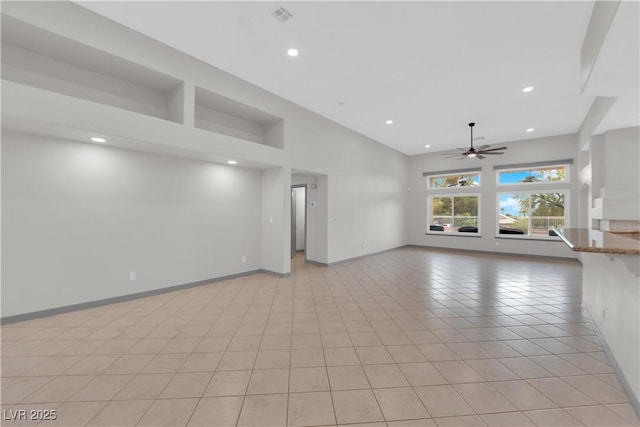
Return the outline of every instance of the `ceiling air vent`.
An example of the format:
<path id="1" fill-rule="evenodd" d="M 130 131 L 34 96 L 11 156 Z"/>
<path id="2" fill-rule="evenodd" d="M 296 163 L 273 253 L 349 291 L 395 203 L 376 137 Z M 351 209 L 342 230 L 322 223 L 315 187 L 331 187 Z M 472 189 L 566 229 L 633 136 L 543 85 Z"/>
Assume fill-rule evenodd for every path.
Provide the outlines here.
<path id="1" fill-rule="evenodd" d="M 290 19 L 293 15 L 288 10 L 283 7 L 279 7 L 273 11 L 272 15 L 281 22 L 283 23 Z"/>

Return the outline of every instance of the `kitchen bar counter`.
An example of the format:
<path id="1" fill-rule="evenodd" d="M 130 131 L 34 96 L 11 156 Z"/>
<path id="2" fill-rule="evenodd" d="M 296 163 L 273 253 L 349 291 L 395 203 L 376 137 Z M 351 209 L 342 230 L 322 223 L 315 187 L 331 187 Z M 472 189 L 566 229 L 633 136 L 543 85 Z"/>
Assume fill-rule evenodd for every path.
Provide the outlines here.
<path id="1" fill-rule="evenodd" d="M 638 232 L 613 232 L 582 228 L 566 228 L 555 230 L 558 235 L 573 251 L 582 252 L 628 255 L 640 255 L 640 241 Z"/>

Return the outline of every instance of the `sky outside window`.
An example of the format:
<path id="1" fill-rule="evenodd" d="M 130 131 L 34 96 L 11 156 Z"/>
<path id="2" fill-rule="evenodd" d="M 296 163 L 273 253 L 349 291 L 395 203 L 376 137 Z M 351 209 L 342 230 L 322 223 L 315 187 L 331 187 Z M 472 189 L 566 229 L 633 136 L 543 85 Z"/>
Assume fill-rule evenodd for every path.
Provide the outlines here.
<path id="1" fill-rule="evenodd" d="M 520 216 L 520 203 L 515 198 L 513 194 L 499 194 L 499 210 L 500 214 L 514 216 Z"/>
<path id="2" fill-rule="evenodd" d="M 565 167 L 552 167 L 550 168 L 542 168 L 527 170 L 507 171 L 499 172 L 499 184 L 517 184 L 531 182 L 558 182 L 565 181 Z"/>

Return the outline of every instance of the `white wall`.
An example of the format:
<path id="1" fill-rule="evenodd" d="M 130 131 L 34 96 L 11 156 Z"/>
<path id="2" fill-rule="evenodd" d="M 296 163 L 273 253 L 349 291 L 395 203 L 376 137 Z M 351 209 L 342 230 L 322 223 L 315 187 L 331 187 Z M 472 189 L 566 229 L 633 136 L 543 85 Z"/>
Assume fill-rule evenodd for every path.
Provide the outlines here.
<path id="1" fill-rule="evenodd" d="M 583 253 L 580 258 L 583 265 L 583 303 L 587 308 L 615 358 L 618 365 L 635 396 L 636 403 L 640 398 L 640 257 L 633 256 L 595 254 Z"/>
<path id="2" fill-rule="evenodd" d="M 210 133 L 209 138 L 197 141 L 199 148 L 211 151 L 217 146 L 231 157 L 265 162 L 274 161 L 272 166 L 310 171 L 327 176 L 327 205 L 321 208 L 327 210 L 329 221 L 326 227 L 327 262 L 333 262 L 403 245 L 406 200 L 405 195 L 408 157 L 400 153 L 237 78 L 75 5 L 67 2 L 43 3 L 12 4 L 3 8 L 3 13 L 69 39 L 76 40 L 93 48 L 186 82 L 185 87 L 192 88 L 196 86 L 284 119 L 284 156 L 257 144 L 237 142 L 238 150 L 232 146 L 235 141 Z M 154 132 L 154 126 L 135 126 L 136 122 L 149 121 L 139 115 L 130 114 L 132 125 L 122 126 L 125 116 L 114 120 L 95 120 L 96 115 L 65 114 L 59 117 L 42 112 L 43 120 L 53 121 L 64 120 L 64 125 L 80 129 L 89 129 L 152 142 L 161 140 L 163 145 L 174 144 L 179 147 L 196 148 L 192 141 L 203 136 L 204 131 L 194 132 L 187 125 L 179 129 L 171 124 L 170 131 L 184 136 L 171 142 L 162 139 L 167 132 Z M 14 109 L 11 114 L 29 115 L 33 108 Z M 89 106 L 77 101 L 78 110 L 86 110 Z M 73 99 L 60 98 L 58 102 L 74 104 Z M 277 273 L 287 273 L 290 269 L 284 265 Z M 290 182 L 281 183 L 288 194 Z M 25 94 L 23 89 L 11 86 L 15 90 Z M 287 220 L 290 213 L 285 213 L 281 220 Z M 287 239 L 290 232 L 287 228 L 285 232 Z M 283 250 L 285 257 L 289 244 Z M 50 95 L 41 93 L 42 99 Z M 160 122 L 156 128 L 165 127 Z"/>
<path id="3" fill-rule="evenodd" d="M 135 64 L 164 76 L 183 89 L 167 105 L 172 117 L 183 117 L 181 124 L 121 108 L 102 97 L 92 99 L 53 86 L 53 91 L 43 90 L 25 80 L 22 85 L 3 80 L 3 124 L 11 122 L 11 129 L 72 138 L 82 139 L 94 134 L 105 135 L 119 146 L 150 152 L 156 151 L 223 162 L 230 158 L 238 160 L 238 165 L 255 165 L 265 170 L 244 172 L 255 179 L 249 191 L 238 191 L 228 195 L 236 211 L 244 214 L 225 216 L 225 212 L 213 212 L 223 237 L 201 242 L 202 230 L 181 221 L 187 213 L 173 207 L 158 211 L 164 218 L 140 224 L 145 233 L 121 254 L 128 259 L 142 259 L 131 266 L 117 255 L 109 274 L 102 274 L 95 286 L 87 286 L 80 293 L 75 291 L 87 276 L 103 271 L 102 263 L 111 263 L 105 253 L 115 250 L 120 241 L 116 240 L 98 254 L 105 260 L 84 263 L 82 280 L 74 281 L 69 297 L 62 295 L 45 303 L 12 302 L 25 292 L 49 294 L 48 281 L 19 274 L 26 265 L 49 267 L 51 262 L 11 247 L 19 241 L 15 234 L 3 238 L 3 245 L 15 253 L 7 255 L 17 267 L 3 274 L 3 299 L 11 308 L 4 316 L 173 285 L 259 268 L 286 275 L 290 270 L 290 169 L 313 171 L 318 177 L 316 239 L 308 250 L 315 261 L 328 263 L 404 245 L 408 157 L 400 153 L 244 81 L 69 2 L 3 4 L 3 15 L 61 37 L 58 49 L 64 50 L 63 40 L 72 40 L 87 46 L 94 55 L 120 59 L 109 67 L 116 75 L 128 75 L 120 64 Z M 193 115 L 196 86 L 283 119 L 273 134 L 284 135 L 283 150 L 195 128 Z M 55 232 L 72 236 L 75 247 L 89 247 L 94 235 L 103 236 L 114 227 L 105 217 L 96 222 L 94 212 L 85 205 L 79 211 L 66 194 L 78 185 L 70 179 L 52 181 L 32 197 L 35 205 L 50 203 L 57 191 L 66 197 L 58 200 L 59 209 L 72 211 L 76 222 L 57 222 Z M 153 257 L 161 246 L 152 230 L 176 220 L 175 228 L 160 230 L 159 235 L 169 234 L 184 247 L 194 238 L 196 248 L 209 244 L 199 257 L 211 252 L 225 261 L 210 267 L 167 255 L 160 264 Z M 16 187 L 7 200 L 3 228 L 20 230 L 35 213 L 19 214 L 26 205 L 15 202 L 22 189 Z M 54 267 L 64 276 L 78 269 L 75 257 L 60 254 Z M 118 210 L 118 200 L 99 192 L 90 199 L 108 213 L 112 200 Z M 142 223 L 147 205 L 137 206 L 135 191 L 127 214 Z M 156 155 L 127 153 L 144 164 L 156 162 Z M 46 229 L 50 224 L 46 215 L 40 214 L 33 221 L 36 229 Z M 96 224 L 89 229 L 97 233 L 75 234 L 75 223 Z M 159 168 L 150 170 L 149 175 L 158 174 L 158 193 L 168 180 Z M 192 194 L 189 204 L 205 203 L 207 194 L 203 187 L 202 194 Z M 137 288 L 129 287 L 128 273 L 134 267 L 138 273 Z M 126 82 L 115 79 L 113 93 L 126 93 Z M 226 167 L 193 163 L 195 169 L 230 170 Z M 144 269 L 161 264 L 155 277 Z M 133 222 L 123 229 L 123 238 L 132 233 Z M 132 167 L 130 173 L 140 175 L 145 168 Z M 120 285 L 121 270 L 126 272 L 127 283 Z M 72 49 L 64 53 L 66 62 L 75 55 Z M 88 146 L 74 150 L 100 150 L 100 147 Z M 246 251 L 248 264 L 239 264 Z M 244 188 L 244 183 L 237 183 L 231 189 Z M 25 162 L 29 160 L 28 152 L 21 152 Z M 80 56 L 70 63 L 83 63 Z M 58 59 L 57 50 L 49 53 Z"/>
<path id="4" fill-rule="evenodd" d="M 262 268 L 271 272 L 285 275 L 290 272 L 290 255 L 288 251 L 290 247 L 290 201 L 289 174 L 282 168 L 274 168 L 262 171 L 262 209 L 261 213 L 262 229 L 261 244 Z"/>
<path id="5" fill-rule="evenodd" d="M 166 287 L 260 269 L 262 179 L 259 171 L 135 152 L 100 145 L 79 143 L 4 132 L 2 137 L 2 317 Z M 129 272 L 136 272 L 136 281 L 129 281 Z M 247 262 L 241 263 L 242 256 L 246 256 Z"/>
<path id="6" fill-rule="evenodd" d="M 639 165 L 640 157 L 640 127 L 628 128 L 608 131 L 604 133 L 604 182 L 603 186 L 622 187 L 633 187 L 640 191 L 640 169 Z"/>
<path id="7" fill-rule="evenodd" d="M 319 116 L 303 110 L 297 110 L 291 125 L 287 130 L 287 140 L 296 143 L 291 145 L 292 167 L 299 170 L 312 171 L 326 176 L 328 201 L 327 206 L 319 205 L 319 209 L 327 209 L 327 231 L 328 235 L 327 264 L 338 261 L 405 245 L 405 229 L 407 174 L 409 162 L 407 156 L 380 144 L 374 144 L 367 138 L 327 120 L 319 120 Z"/>
<path id="8" fill-rule="evenodd" d="M 510 253 L 576 258 L 576 254 L 560 241 L 539 241 L 495 238 L 497 210 L 496 193 L 497 189 L 494 165 L 506 165 L 577 158 L 577 146 L 574 135 L 560 136 L 502 144 L 508 147 L 503 156 L 488 156 L 484 159 L 448 159 L 437 153 L 411 157 L 409 164 L 409 178 L 408 237 L 410 244 L 458 249 L 466 249 Z M 426 178 L 422 177 L 424 172 L 454 170 L 467 167 L 482 167 L 480 198 L 481 237 L 469 237 L 454 235 L 438 235 L 426 234 L 427 224 L 427 205 Z M 578 172 L 577 164 L 570 167 L 570 181 L 569 186 L 571 193 L 568 204 L 570 222 L 567 226 L 578 223 L 577 217 L 578 211 L 577 206 Z"/>

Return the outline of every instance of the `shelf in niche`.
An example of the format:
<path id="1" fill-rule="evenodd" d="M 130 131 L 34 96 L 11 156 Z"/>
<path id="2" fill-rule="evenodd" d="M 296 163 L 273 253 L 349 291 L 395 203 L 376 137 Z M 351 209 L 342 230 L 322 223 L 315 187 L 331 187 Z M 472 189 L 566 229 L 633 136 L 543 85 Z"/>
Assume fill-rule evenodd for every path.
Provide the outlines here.
<path id="1" fill-rule="evenodd" d="M 159 118 L 183 124 L 183 85 L 182 81 L 113 55 L 49 32 L 7 16 L 2 16 L 2 78 L 11 81 Z"/>
<path id="2" fill-rule="evenodd" d="M 281 118 L 200 87 L 195 87 L 195 127 L 201 129 L 281 149 L 284 149 L 284 120 Z"/>

